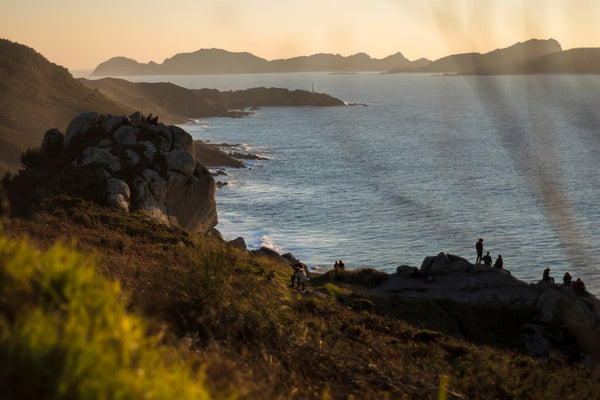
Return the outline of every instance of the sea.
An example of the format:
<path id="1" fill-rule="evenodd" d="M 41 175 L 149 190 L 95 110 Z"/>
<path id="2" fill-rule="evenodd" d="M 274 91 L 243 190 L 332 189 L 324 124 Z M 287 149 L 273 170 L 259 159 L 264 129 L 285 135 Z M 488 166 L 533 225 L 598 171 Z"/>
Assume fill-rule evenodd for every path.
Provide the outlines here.
<path id="1" fill-rule="evenodd" d="M 393 273 L 399 265 L 420 266 L 424 258 L 444 251 L 475 262 L 475 244 L 479 237 L 494 260 L 501 253 L 505 269 L 526 282 L 537 283 L 547 265 L 558 283 L 565 271 L 584 281 L 588 290 L 600 295 L 600 75 L 457 76 L 422 74 L 357 73 L 353 74 L 292 73 L 266 74 L 175 76 L 125 76 L 125 80 L 153 82 L 168 81 L 190 89 L 207 88 L 230 90 L 265 87 L 312 90 L 342 99 L 348 106 L 332 107 L 266 107 L 252 111 L 248 118 L 193 118 L 181 126 L 195 138 L 214 143 L 227 143 L 266 159 L 249 161 L 246 169 L 226 169 L 226 175 L 216 178 L 227 184 L 217 190 L 218 229 L 227 240 L 242 236 L 251 250 L 265 246 L 282 253 L 290 252 L 314 269 L 326 270 L 341 258 L 349 269 L 368 267 Z"/>

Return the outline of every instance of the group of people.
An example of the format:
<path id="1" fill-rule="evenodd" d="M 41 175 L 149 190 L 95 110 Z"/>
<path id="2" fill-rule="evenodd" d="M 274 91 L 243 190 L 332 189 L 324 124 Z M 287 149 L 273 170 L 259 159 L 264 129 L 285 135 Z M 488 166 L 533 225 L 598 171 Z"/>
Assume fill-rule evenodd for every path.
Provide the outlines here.
<path id="1" fill-rule="evenodd" d="M 503 269 L 503 258 L 499 253 L 496 261 L 492 264 L 492 258 L 488 252 L 486 252 L 486 255 L 483 255 L 483 244 L 484 238 L 479 238 L 475 245 L 477 257 L 476 258 L 475 264 L 480 264 L 483 262 L 484 265 L 500 269 Z"/>
<path id="2" fill-rule="evenodd" d="M 335 261 L 334 266 L 334 271 L 341 271 L 345 270 L 345 266 L 342 260 L 340 258 L 339 262 L 338 260 Z"/>
<path id="3" fill-rule="evenodd" d="M 572 274 L 567 270 L 563 276 L 563 285 L 566 287 L 571 287 L 573 291 L 576 295 L 583 295 L 585 292 L 585 285 L 583 281 L 579 278 L 572 282 Z M 555 283 L 554 278 L 550 276 L 550 267 L 546 267 L 543 272 L 542 281 L 553 284 Z"/>
<path id="4" fill-rule="evenodd" d="M 572 274 L 568 270 L 563 276 L 563 285 L 567 287 L 570 286 L 576 295 L 583 295 L 585 292 L 585 286 L 583 281 L 579 278 L 572 283 Z M 483 238 L 479 238 L 475 245 L 477 257 L 476 258 L 475 264 L 480 264 L 482 263 L 487 266 L 492 266 L 492 258 L 488 252 L 483 256 Z M 544 269 L 542 277 L 542 281 L 554 284 L 554 278 L 550 276 L 550 266 Z M 499 254 L 492 267 L 503 269 L 503 260 L 501 255 Z"/>

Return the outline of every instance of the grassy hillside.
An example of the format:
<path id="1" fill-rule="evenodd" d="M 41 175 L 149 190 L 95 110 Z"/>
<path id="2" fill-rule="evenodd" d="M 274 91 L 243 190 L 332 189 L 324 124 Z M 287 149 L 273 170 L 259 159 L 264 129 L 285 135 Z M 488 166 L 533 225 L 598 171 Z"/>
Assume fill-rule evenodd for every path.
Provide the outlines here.
<path id="1" fill-rule="evenodd" d="M 136 384 L 140 392 L 164 389 L 159 398 L 193 398 L 205 389 L 212 398 L 223 399 L 233 395 L 243 399 L 382 399 L 436 399 L 441 375 L 449 375 L 448 399 L 570 399 L 593 398 L 600 389 L 600 383 L 591 371 L 562 359 L 535 360 L 500 344 L 494 346 L 476 345 L 460 337 L 415 327 L 383 312 L 392 309 L 366 294 L 369 286 L 386 276 L 372 271 L 349 272 L 344 276 L 326 275 L 312 278 L 308 293 L 300 293 L 288 287 L 291 268 L 267 257 L 252 256 L 217 239 L 162 226 L 140 215 L 128 215 L 63 196 L 45 201 L 29 219 L 4 220 L 2 257 L 2 283 L 0 297 L 0 347 L 14 358 L 0 357 L 0 378 L 9 395 L 2 398 L 17 398 L 30 387 L 58 371 L 85 371 L 95 383 L 114 380 L 111 374 L 100 374 L 107 369 L 123 371 L 123 383 L 131 371 L 139 372 L 139 352 L 123 350 L 124 343 L 131 343 L 126 335 L 105 335 L 103 329 L 110 322 L 145 335 L 134 337 L 142 350 L 160 344 L 152 358 L 159 365 L 171 365 L 168 370 L 180 378 L 178 392 L 167 392 L 171 377 L 149 379 L 164 370 L 142 369 L 149 378 Z M 105 350 L 101 354 L 91 348 L 89 355 L 55 359 L 44 354 L 78 354 L 79 332 Z M 408 301 L 400 305 L 404 314 L 419 313 L 424 321 L 432 318 L 427 308 Z M 29 339 L 31 324 L 20 323 L 26 314 L 56 322 L 37 325 L 37 340 Z M 122 355 L 104 368 L 93 368 L 92 359 L 101 360 L 111 352 Z M 106 301 L 112 318 L 105 323 L 101 318 L 88 318 Z M 58 340 L 56 332 L 67 332 L 76 325 L 75 340 Z M 27 359 L 27 364 L 41 367 L 15 369 L 14 359 Z M 60 384 L 44 389 L 59 395 L 47 397 L 63 398 Z M 14 241 L 26 235 L 32 244 L 25 247 Z M 59 278 L 46 278 L 56 267 L 64 271 Z M 203 386 L 188 377 L 203 373 Z M 81 315 L 76 324 L 68 317 L 70 310 Z M 67 249 L 53 247 L 56 240 L 68 243 Z M 102 279 L 86 266 L 95 258 L 96 272 Z M 103 280 L 120 284 L 123 294 Z M 123 398 L 139 398 L 136 393 L 123 392 Z M 8 379 L 17 372 L 21 379 L 15 382 Z M 181 368 L 168 363 L 180 359 Z M 37 342 L 47 342 L 42 352 Z M 4 278 L 20 271 L 18 278 Z M 80 269 L 87 279 L 77 277 Z M 22 252 L 4 250 L 18 247 Z"/>
<path id="2" fill-rule="evenodd" d="M 49 128 L 57 128 L 64 131 L 73 117 L 82 111 L 93 110 L 103 113 L 122 114 L 129 115 L 133 110 L 128 107 L 110 100 L 98 92 L 83 85 L 72 77 L 66 69 L 50 62 L 31 48 L 0 38 L 0 163 L 12 169 L 20 165 L 19 159 L 21 151 L 40 145 L 44 134 Z"/>

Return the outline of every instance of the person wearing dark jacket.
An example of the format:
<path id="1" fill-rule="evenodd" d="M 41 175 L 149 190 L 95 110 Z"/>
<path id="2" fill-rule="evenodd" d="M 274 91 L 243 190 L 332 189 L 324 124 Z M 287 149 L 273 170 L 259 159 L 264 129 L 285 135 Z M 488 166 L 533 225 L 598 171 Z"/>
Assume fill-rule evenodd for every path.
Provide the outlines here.
<path id="1" fill-rule="evenodd" d="M 503 260 L 501 255 L 499 254 L 493 266 L 495 268 L 502 269 L 503 267 Z"/>
<path id="2" fill-rule="evenodd" d="M 476 253 L 477 255 L 476 259 L 475 264 L 480 264 L 482 260 L 483 252 L 483 238 L 479 238 L 475 245 L 476 249 Z"/>
<path id="3" fill-rule="evenodd" d="M 486 255 L 482 257 L 482 262 L 483 260 L 484 265 L 491 267 L 492 267 L 492 259 L 489 253 L 490 252 L 486 252 Z"/>

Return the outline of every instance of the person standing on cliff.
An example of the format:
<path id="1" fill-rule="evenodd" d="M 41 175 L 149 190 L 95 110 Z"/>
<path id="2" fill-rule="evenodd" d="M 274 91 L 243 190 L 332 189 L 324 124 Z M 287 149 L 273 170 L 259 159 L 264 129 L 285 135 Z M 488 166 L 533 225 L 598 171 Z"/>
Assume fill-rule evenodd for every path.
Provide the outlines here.
<path id="1" fill-rule="evenodd" d="M 475 264 L 479 264 L 482 262 L 483 250 L 483 238 L 479 238 L 475 245 L 477 257 L 476 258 Z"/>

